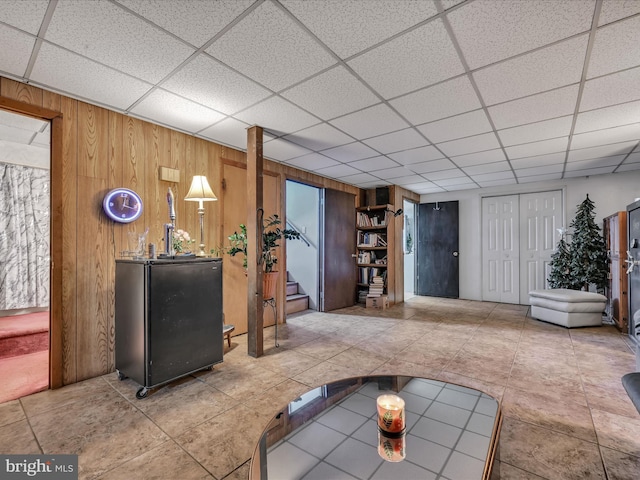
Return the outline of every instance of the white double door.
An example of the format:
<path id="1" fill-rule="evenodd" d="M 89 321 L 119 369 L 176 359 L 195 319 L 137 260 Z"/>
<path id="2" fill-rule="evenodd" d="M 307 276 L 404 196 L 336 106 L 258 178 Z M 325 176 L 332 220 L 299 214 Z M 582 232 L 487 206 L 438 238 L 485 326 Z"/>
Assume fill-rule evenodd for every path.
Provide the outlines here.
<path id="1" fill-rule="evenodd" d="M 560 237 L 558 230 L 564 225 L 562 190 L 493 197 L 482 198 L 482 298 L 486 301 L 519 304 L 528 304 L 528 292 L 535 289 L 541 289 L 546 287 L 551 256 Z"/>

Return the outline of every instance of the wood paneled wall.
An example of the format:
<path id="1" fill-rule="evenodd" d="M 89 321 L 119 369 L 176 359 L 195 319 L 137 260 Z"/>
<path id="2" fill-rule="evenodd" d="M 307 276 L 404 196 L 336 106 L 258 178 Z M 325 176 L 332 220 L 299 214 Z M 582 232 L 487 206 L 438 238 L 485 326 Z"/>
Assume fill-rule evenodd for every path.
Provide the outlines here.
<path id="1" fill-rule="evenodd" d="M 62 196 L 60 212 L 53 212 L 52 217 L 62 228 L 61 332 L 51 332 L 62 336 L 62 384 L 70 384 L 114 371 L 114 294 L 115 262 L 122 252 L 129 249 L 129 232 L 141 233 L 148 227 L 147 243 L 155 243 L 159 252 L 163 250 L 163 224 L 169 222 L 166 196 L 168 187 L 172 187 L 176 200 L 176 222 L 178 228 L 187 229 L 199 243 L 199 226 L 196 203 L 182 201 L 187 192 L 193 175 L 200 174 L 206 175 L 215 193 L 222 191 L 222 170 L 223 160 L 246 164 L 245 153 L 15 81 L 0 77 L 0 96 L 34 106 L 62 113 L 62 173 L 51 180 L 62 185 L 51 186 Z M 102 200 L 106 192 L 115 187 L 131 188 L 140 194 L 144 202 L 144 211 L 141 218 L 132 224 L 115 224 L 102 213 Z M 283 206 L 286 179 L 290 179 L 317 186 L 351 192 L 360 199 L 360 189 L 274 162 L 265 161 L 265 169 L 280 175 Z M 219 201 L 205 204 L 205 241 L 207 248 L 222 244 L 222 207 Z M 159 180 L 159 166 L 180 170 L 180 182 L 172 183 Z M 238 302 L 246 303 L 246 298 L 237 298 Z M 247 221 L 239 218 L 236 224 Z"/>

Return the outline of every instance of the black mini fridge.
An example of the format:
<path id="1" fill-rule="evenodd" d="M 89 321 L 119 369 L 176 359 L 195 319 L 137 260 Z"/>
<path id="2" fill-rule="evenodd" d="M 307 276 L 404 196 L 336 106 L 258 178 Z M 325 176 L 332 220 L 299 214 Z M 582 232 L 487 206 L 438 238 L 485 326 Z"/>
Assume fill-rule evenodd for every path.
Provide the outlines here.
<path id="1" fill-rule="evenodd" d="M 202 369 L 209 368 L 223 361 L 222 259 L 217 258 L 178 257 L 167 259 L 116 260 L 115 309 L 115 366 L 120 380 L 128 377 L 141 385 L 135 396 L 140 399 L 147 396 L 148 390 Z"/>

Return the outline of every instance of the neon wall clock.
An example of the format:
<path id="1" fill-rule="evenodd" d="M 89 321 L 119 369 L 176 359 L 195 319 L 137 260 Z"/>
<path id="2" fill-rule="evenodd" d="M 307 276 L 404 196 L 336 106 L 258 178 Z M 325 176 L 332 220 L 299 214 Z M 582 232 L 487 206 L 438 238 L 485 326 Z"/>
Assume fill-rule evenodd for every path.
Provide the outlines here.
<path id="1" fill-rule="evenodd" d="M 117 188 L 108 192 L 105 196 L 103 202 L 103 208 L 107 216 L 116 222 L 125 223 L 130 223 L 139 218 L 143 210 L 143 203 L 141 197 L 135 192 L 129 189 L 123 188 Z"/>

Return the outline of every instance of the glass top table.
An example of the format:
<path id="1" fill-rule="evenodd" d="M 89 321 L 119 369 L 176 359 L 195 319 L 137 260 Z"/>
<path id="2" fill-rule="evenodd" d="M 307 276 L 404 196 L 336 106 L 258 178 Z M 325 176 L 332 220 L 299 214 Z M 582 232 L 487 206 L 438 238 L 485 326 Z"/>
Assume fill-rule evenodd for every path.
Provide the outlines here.
<path id="1" fill-rule="evenodd" d="M 267 426 L 256 447 L 251 461 L 249 478 L 253 480 L 315 480 L 352 479 L 371 480 L 394 479 L 439 479 L 456 480 L 489 479 L 496 455 L 502 418 L 498 401 L 480 391 L 459 385 L 423 378 L 404 376 L 367 376 L 351 378 L 327 384 L 305 393 L 278 412 Z M 400 434 L 392 435 L 379 428 L 376 399 L 383 394 L 398 395 L 404 402 L 404 421 L 407 428 Z"/>

